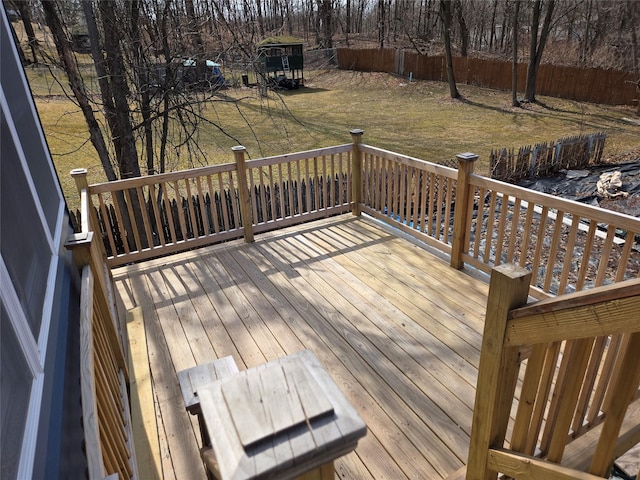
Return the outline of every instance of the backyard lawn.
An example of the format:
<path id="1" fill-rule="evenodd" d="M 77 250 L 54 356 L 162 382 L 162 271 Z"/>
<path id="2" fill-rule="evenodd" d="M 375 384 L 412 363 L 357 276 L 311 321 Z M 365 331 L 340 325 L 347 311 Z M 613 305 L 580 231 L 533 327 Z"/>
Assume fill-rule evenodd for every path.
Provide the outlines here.
<path id="1" fill-rule="evenodd" d="M 435 162 L 451 159 L 458 153 L 471 151 L 481 156 L 477 168 L 480 173 L 488 172 L 488 156 L 491 149 L 518 147 L 575 135 L 606 131 L 608 136 L 604 157 L 630 150 L 640 144 L 640 127 L 622 120 L 634 116 L 633 108 L 603 106 L 540 96 L 540 104 L 525 104 L 523 108 L 510 107 L 511 93 L 463 85 L 458 85 L 464 100 L 450 100 L 446 83 L 415 81 L 388 74 L 333 70 L 306 72 L 306 88 L 261 98 L 255 88 L 228 88 L 205 106 L 204 115 L 212 123 L 202 123 L 197 132 L 198 146 L 205 155 L 194 164 L 189 162 L 184 152 L 170 151 L 166 169 L 178 169 L 232 161 L 231 147 L 243 143 L 252 159 L 350 142 L 349 129 L 358 128 L 365 130 L 364 143 Z M 90 171 L 90 182 L 104 181 L 104 176 L 96 154 L 88 139 L 86 126 L 79 110 L 46 71 L 27 69 L 47 139 L 66 195 L 73 206 L 77 193 L 68 172 L 73 168 L 84 167 Z"/>

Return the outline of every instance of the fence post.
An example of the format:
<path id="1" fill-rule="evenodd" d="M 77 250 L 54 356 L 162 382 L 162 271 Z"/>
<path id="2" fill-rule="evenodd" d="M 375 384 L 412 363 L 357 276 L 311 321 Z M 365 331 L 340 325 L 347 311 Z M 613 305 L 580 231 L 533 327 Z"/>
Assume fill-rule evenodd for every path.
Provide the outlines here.
<path id="1" fill-rule="evenodd" d="M 451 266 L 456 269 L 461 269 L 464 265 L 462 258 L 463 253 L 468 249 L 468 241 L 466 228 L 469 217 L 472 213 L 469 209 L 469 200 L 471 193 L 471 186 L 468 179 L 474 170 L 474 165 L 479 157 L 473 153 L 463 153 L 457 155 L 458 163 L 458 173 L 456 191 L 451 257 Z"/>
<path id="2" fill-rule="evenodd" d="M 353 209 L 352 211 L 353 215 L 359 216 L 361 213 L 360 205 L 361 201 L 362 185 L 362 162 L 361 157 L 362 155 L 359 146 L 361 142 L 364 131 L 360 129 L 352 129 L 350 132 L 353 144 L 352 157 L 352 166 L 351 170 L 352 180 L 352 191 Z"/>
<path id="3" fill-rule="evenodd" d="M 253 224 L 251 211 L 250 194 L 247 179 L 247 173 L 245 161 L 245 156 L 246 148 L 243 146 L 235 146 L 231 148 L 234 153 L 238 179 L 238 190 L 241 216 L 244 233 L 245 242 L 250 243 L 254 241 Z"/>

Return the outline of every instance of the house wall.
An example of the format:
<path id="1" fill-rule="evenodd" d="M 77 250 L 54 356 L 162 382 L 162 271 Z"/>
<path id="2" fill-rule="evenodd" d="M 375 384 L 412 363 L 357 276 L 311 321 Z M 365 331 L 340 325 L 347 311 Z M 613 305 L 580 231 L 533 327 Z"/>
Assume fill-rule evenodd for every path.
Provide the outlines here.
<path id="1" fill-rule="evenodd" d="M 0 57 L 2 61 L 0 72 L 1 153 L 0 158 L 0 286 L 2 371 L 0 441 L 1 460 L 0 477 L 4 479 L 19 478 L 86 478 L 86 462 L 82 448 L 83 437 L 80 399 L 79 310 L 79 275 L 70 253 L 63 245 L 72 230 L 67 210 L 30 91 L 11 36 L 10 27 L 3 6 L 0 10 Z"/>

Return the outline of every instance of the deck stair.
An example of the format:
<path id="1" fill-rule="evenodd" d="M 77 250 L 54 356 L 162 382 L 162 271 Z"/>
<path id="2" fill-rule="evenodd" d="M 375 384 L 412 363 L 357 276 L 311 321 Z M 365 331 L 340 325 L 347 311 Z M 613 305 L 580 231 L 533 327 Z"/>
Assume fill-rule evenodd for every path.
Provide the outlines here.
<path id="1" fill-rule="evenodd" d="M 640 325 L 637 320 L 637 312 L 640 307 L 640 278 L 557 297 L 526 305 L 530 273 L 514 265 L 507 264 L 493 270 L 491 280 L 479 370 L 468 463 L 466 469 L 466 479 L 495 479 L 499 473 L 515 478 L 608 478 L 614 460 L 640 441 L 640 364 L 636 358 L 640 347 Z M 463 478 L 464 469 L 449 478 Z"/>

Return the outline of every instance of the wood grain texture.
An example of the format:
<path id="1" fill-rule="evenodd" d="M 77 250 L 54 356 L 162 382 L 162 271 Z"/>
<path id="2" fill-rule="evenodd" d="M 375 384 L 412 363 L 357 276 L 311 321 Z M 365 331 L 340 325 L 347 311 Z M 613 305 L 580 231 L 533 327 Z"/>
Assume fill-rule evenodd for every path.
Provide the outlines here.
<path id="1" fill-rule="evenodd" d="M 315 468 L 352 450 L 367 429 L 356 412 L 310 350 L 303 350 L 215 382 L 200 390 L 201 410 L 211 434 L 212 447 L 219 466 L 221 479 L 264 478 L 275 475 L 283 479 L 294 478 L 301 473 Z"/>
<path id="2" fill-rule="evenodd" d="M 139 306 L 127 311 L 127 327 L 130 338 L 129 344 L 131 407 L 133 437 L 136 453 L 138 468 L 141 478 L 147 478 L 151 480 L 162 478 L 162 470 L 153 395 L 151 373 L 148 361 L 148 352 L 142 310 Z"/>
<path id="3" fill-rule="evenodd" d="M 142 306 L 149 343 L 149 361 L 166 444 L 165 464 L 173 465 L 176 478 L 204 478 L 204 469 L 198 459 L 197 424 L 190 422 L 182 401 L 170 400 L 181 395 L 175 371 L 198 364 L 195 359 L 209 342 L 217 359 L 231 354 L 241 370 L 307 348 L 312 350 L 367 424 L 369 431 L 354 452 L 335 461 L 336 474 L 345 479 L 388 478 L 442 478 L 461 467 L 466 461 L 487 289 L 487 284 L 451 268 L 443 260 L 372 221 L 346 215 L 260 235 L 252 245 L 238 241 L 115 269 L 116 285 L 125 306 Z"/>

